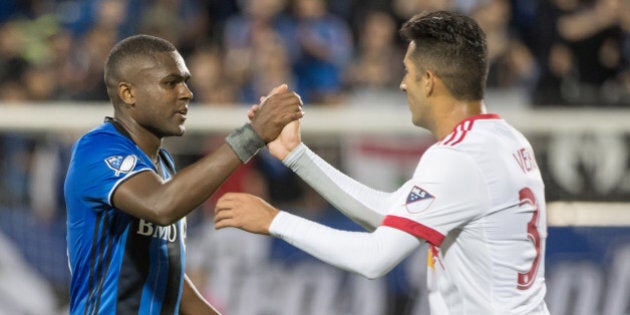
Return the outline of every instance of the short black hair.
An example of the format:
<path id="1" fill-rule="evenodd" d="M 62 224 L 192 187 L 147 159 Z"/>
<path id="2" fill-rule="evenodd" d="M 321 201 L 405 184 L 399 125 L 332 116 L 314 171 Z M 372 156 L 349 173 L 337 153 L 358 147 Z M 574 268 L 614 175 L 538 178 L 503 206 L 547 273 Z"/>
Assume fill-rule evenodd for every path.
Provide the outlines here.
<path id="1" fill-rule="evenodd" d="M 401 36 L 408 41 L 415 43 L 416 48 L 412 55 L 420 69 L 433 71 L 444 83 L 454 97 L 463 100 L 479 100 L 483 99 L 488 70 L 486 35 L 474 19 L 469 17 L 446 11 L 436 11 L 434 12 L 417 14 L 404 23 L 400 30 Z"/>
<path id="2" fill-rule="evenodd" d="M 116 87 L 123 74 L 121 73 L 122 67 L 125 63 L 141 58 L 152 57 L 157 53 L 177 51 L 176 47 L 167 40 L 158 37 L 142 34 L 128 37 L 117 43 L 111 50 L 105 62 L 104 75 L 104 79 L 110 98 L 114 99 Z"/>

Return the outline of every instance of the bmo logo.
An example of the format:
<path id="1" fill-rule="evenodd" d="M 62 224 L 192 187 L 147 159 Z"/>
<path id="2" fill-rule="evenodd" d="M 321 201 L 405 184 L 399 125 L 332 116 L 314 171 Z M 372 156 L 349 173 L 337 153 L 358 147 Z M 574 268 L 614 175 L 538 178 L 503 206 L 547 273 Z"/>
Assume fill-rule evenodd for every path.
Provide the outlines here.
<path id="1" fill-rule="evenodd" d="M 159 238 L 171 242 L 177 241 L 178 237 L 178 228 L 177 223 L 172 224 L 168 226 L 162 226 L 151 223 L 141 219 L 139 219 L 137 234 L 145 236 L 150 236 L 154 238 Z"/>

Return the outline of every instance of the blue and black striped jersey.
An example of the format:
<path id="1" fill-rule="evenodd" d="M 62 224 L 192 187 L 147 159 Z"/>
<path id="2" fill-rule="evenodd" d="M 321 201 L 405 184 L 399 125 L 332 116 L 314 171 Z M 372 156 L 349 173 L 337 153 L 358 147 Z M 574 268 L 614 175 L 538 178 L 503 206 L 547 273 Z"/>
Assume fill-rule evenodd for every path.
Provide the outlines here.
<path id="1" fill-rule="evenodd" d="M 71 271 L 70 314 L 178 314 L 184 277 L 185 255 L 184 243 L 186 224 L 184 219 L 169 226 L 160 226 L 132 216 L 114 207 L 112 200 L 114 191 L 122 183 L 139 172 L 152 171 L 167 179 L 174 174 L 173 159 L 165 150 L 161 149 L 159 165 L 155 166 L 145 154 L 115 121 L 110 120 L 81 137 L 74 146 L 64 188 L 67 207 L 67 239 L 69 264 Z"/>

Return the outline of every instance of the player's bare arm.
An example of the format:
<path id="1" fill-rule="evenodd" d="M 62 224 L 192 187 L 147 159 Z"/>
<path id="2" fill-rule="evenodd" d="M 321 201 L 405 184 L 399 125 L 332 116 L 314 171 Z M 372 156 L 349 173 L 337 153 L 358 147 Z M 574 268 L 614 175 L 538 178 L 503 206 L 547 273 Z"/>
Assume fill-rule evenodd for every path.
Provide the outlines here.
<path id="1" fill-rule="evenodd" d="M 134 216 L 162 225 L 167 225 L 177 221 L 204 202 L 227 178 L 232 172 L 244 162 L 242 154 L 236 152 L 233 144 L 224 143 L 214 152 L 179 172 L 169 181 L 162 180 L 156 173 L 149 171 L 142 172 L 125 181 L 115 190 L 112 200 L 116 207 Z M 266 143 L 276 138 L 286 124 L 302 117 L 301 100 L 294 92 L 288 90 L 285 86 L 266 98 L 264 103 L 251 119 L 251 129 L 262 142 Z"/>

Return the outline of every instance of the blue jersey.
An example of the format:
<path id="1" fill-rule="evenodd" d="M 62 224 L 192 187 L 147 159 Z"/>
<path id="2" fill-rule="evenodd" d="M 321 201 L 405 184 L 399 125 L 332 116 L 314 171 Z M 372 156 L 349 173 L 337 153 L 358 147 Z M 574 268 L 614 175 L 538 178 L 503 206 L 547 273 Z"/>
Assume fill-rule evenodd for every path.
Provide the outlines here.
<path id="1" fill-rule="evenodd" d="M 169 226 L 160 226 L 132 216 L 114 207 L 112 200 L 114 192 L 119 185 L 136 174 L 146 171 L 156 172 L 166 180 L 174 173 L 173 160 L 164 149 L 160 149 L 160 160 L 157 167 L 152 163 L 150 158 L 133 142 L 124 129 L 114 121 L 110 120 L 81 137 L 74 146 L 64 188 L 67 207 L 67 236 L 69 264 L 71 271 L 70 314 L 178 314 L 183 284 L 185 260 L 185 218 Z"/>

